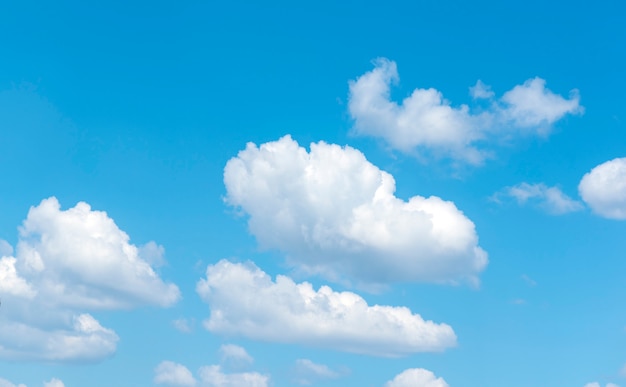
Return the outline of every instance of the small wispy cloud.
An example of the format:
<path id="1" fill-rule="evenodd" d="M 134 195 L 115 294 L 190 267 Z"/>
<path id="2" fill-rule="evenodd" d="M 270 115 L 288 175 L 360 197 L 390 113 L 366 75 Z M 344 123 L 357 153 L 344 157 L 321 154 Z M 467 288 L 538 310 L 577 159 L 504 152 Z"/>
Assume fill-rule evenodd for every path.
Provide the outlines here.
<path id="1" fill-rule="evenodd" d="M 537 282 L 531 278 L 527 275 L 526 274 L 522 274 L 521 277 L 522 280 L 527 283 L 528 286 L 533 287 L 537 285 Z"/>
<path id="2" fill-rule="evenodd" d="M 190 333 L 193 331 L 193 327 L 195 324 L 195 320 L 193 319 L 178 318 L 180 319 L 173 320 L 171 324 L 175 327 L 174 328 L 183 333 Z"/>
<path id="3" fill-rule="evenodd" d="M 498 203 L 502 203 L 505 198 L 512 198 L 520 205 L 532 204 L 553 215 L 560 215 L 579 211 L 584 209 L 584 205 L 579 201 L 573 199 L 561 191 L 559 187 L 554 186 L 550 187 L 543 183 L 531 184 L 523 182 L 514 186 L 506 187 L 500 191 L 491 196 L 491 200 Z"/>
<path id="4" fill-rule="evenodd" d="M 488 85 L 479 80 L 469 91 L 473 100 L 482 100 L 480 109 L 473 109 L 464 104 L 455 106 L 448 101 L 439 90 L 432 88 L 425 89 L 417 88 L 400 103 L 390 99 L 390 87 L 400 81 L 396 63 L 385 58 L 377 58 L 374 69 L 349 82 L 349 93 L 348 110 L 354 122 L 353 130 L 355 134 L 382 138 L 392 148 L 411 154 L 426 153 L 480 166 L 491 153 L 485 146 L 489 141 L 517 136 L 533 135 L 546 137 L 551 131 L 553 124 L 568 114 L 583 114 L 584 108 L 579 104 L 580 98 L 577 89 L 570 90 L 569 99 L 554 93 L 546 87 L 546 81 L 540 77 L 531 78 L 507 91 L 499 99 Z"/>

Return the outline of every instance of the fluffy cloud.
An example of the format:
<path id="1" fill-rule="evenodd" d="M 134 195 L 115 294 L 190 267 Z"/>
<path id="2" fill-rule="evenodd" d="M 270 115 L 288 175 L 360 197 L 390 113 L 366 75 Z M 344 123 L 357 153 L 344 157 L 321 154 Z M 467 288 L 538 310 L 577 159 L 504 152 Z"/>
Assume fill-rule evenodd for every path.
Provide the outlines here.
<path id="1" fill-rule="evenodd" d="M 65 387 L 64 383 L 60 380 L 56 378 L 52 378 L 50 381 L 42 383 L 44 387 Z M 17 384 L 17 385 L 5 379 L 1 378 L 0 379 L 0 387 L 28 387 L 24 384 Z"/>
<path id="2" fill-rule="evenodd" d="M 162 361 L 155 369 L 154 383 L 159 384 L 163 384 L 173 386 L 196 386 L 196 381 L 191 372 L 188 368 L 180 364 L 169 361 Z"/>
<path id="3" fill-rule="evenodd" d="M 202 366 L 199 371 L 199 376 L 203 386 L 212 387 L 238 387 L 242 386 L 251 387 L 266 387 L 269 383 L 269 377 L 256 372 L 230 373 L 223 373 L 221 367 L 218 365 Z"/>
<path id="4" fill-rule="evenodd" d="M 223 260 L 207 267 L 206 277 L 197 282 L 197 292 L 210 307 L 210 317 L 204 321 L 205 328 L 214 333 L 229 335 L 237 335 L 259 340 L 310 345 L 350 352 L 384 356 L 400 356 L 418 352 L 441 351 L 456 344 L 456 336 L 450 326 L 423 320 L 421 316 L 412 313 L 408 308 L 375 305 L 370 307 L 363 298 L 353 292 L 336 292 L 324 285 L 317 292 L 308 282 L 297 284 L 287 276 L 277 276 L 275 283 L 271 277 L 251 263 L 244 265 Z"/>
<path id="5" fill-rule="evenodd" d="M 591 208 L 597 214 L 604 217 L 614 219 L 626 219 L 626 158 L 617 158 L 599 165 L 583 176 L 579 186 L 579 191 L 582 198 Z"/>
<path id="6" fill-rule="evenodd" d="M 64 383 L 61 380 L 54 378 L 49 381 L 50 382 L 45 382 L 44 385 L 44 387 L 65 387 Z"/>
<path id="7" fill-rule="evenodd" d="M 492 197 L 497 201 L 502 195 L 514 198 L 520 205 L 526 204 L 528 202 L 533 202 L 541 208 L 550 213 L 555 215 L 568 213 L 582 210 L 584 208 L 581 202 L 572 199 L 561 191 L 558 187 L 549 187 L 542 183 L 536 184 L 531 184 L 524 182 L 514 186 L 506 188 Z"/>
<path id="8" fill-rule="evenodd" d="M 431 371 L 420 368 L 416 368 L 412 369 L 408 369 L 399 374 L 392 380 L 386 383 L 384 387 L 448 387 L 448 385 L 444 379 L 436 377 Z"/>
<path id="9" fill-rule="evenodd" d="M 296 361 L 295 372 L 295 382 L 302 385 L 310 385 L 316 382 L 331 379 L 335 379 L 341 377 L 342 373 L 332 370 L 327 366 L 322 364 L 318 364 L 308 359 L 299 359 Z"/>
<path id="10" fill-rule="evenodd" d="M 188 386 L 215 387 L 238 387 L 242 386 L 251 387 L 267 387 L 269 384 L 269 376 L 254 372 L 224 373 L 221 365 L 210 365 L 201 367 L 198 371 L 198 378 L 194 378 L 190 370 L 183 365 L 169 361 L 162 361 L 155 369 L 154 383 L 159 384 L 163 384 L 173 386 Z M 244 348 L 234 345 L 225 345 L 220 348 L 223 361 L 230 362 L 234 357 L 238 360 L 245 358 L 245 362 L 252 363 L 253 359 L 248 354 Z"/>
<path id="11" fill-rule="evenodd" d="M 26 387 L 26 385 L 22 384 L 17 384 L 17 385 L 5 379 L 1 378 L 0 379 L 0 387 Z"/>
<path id="12" fill-rule="evenodd" d="M 358 134 L 382 138 L 394 148 L 408 153 L 429 150 L 440 156 L 444 156 L 474 164 L 481 164 L 488 152 L 477 147 L 477 143 L 495 137 L 523 132 L 544 135 L 548 133 L 552 124 L 567 114 L 581 114 L 583 110 L 579 103 L 579 96 L 574 89 L 570 94 L 570 98 L 566 99 L 545 88 L 545 81 L 540 78 L 530 79 L 508 91 L 498 100 L 493 100 L 494 94 L 489 87 L 480 81 L 469 90 L 474 99 L 488 99 L 492 105 L 479 113 L 473 113 L 467 105 L 453 107 L 437 89 L 416 89 L 399 104 L 390 100 L 390 86 L 399 81 L 396 62 L 381 58 L 375 61 L 375 68 L 349 83 L 350 94 L 348 108 L 354 122 L 354 131 Z"/>
<path id="13" fill-rule="evenodd" d="M 12 360 L 42 360 L 59 362 L 64 361 L 97 361 L 112 355 L 115 351 L 118 337 L 112 330 L 102 327 L 98 321 L 88 314 L 73 315 L 69 312 L 39 309 L 38 313 L 49 314 L 42 320 L 33 320 L 31 316 L 17 316 L 24 318 L 27 322 L 5 321 L 0 336 L 0 358 Z M 71 317 L 71 324 L 53 320 L 63 320 Z M 4 302 L 3 308 L 8 303 Z"/>
<path id="14" fill-rule="evenodd" d="M 180 298 L 180 292 L 174 284 L 167 284 L 162 281 L 145 259 L 139 255 L 139 248 L 129 243 L 129 236 L 117 227 L 113 220 L 103 211 L 93 211 L 87 203 L 79 202 L 75 207 L 62 211 L 56 198 L 53 197 L 42 201 L 40 205 L 31 208 L 20 230 L 20 240 L 17 247 L 18 266 L 21 272 L 36 284 L 43 296 L 52 298 L 55 303 L 77 308 L 116 309 L 148 304 L 163 306 L 170 306 Z"/>
<path id="15" fill-rule="evenodd" d="M 129 243 L 129 238 L 104 212 L 94 211 L 85 203 L 79 203 L 73 208 L 62 212 L 56 198 L 50 198 L 31 208 L 21 228 L 15 256 L 3 256 L 0 260 L 0 290 L 4 294 L 0 322 L 4 328 L 0 331 L 0 359 L 15 360 L 76 361 L 98 361 L 113 354 L 119 339 L 115 332 L 102 326 L 91 314 L 83 312 L 105 309 L 125 309 L 142 305 L 168 306 L 177 301 L 181 294 L 175 285 L 163 282 L 140 254 L 140 249 Z"/>
<path id="16" fill-rule="evenodd" d="M 588 383 L 583 387 L 601 387 L 601 384 L 597 382 L 590 382 L 592 383 Z M 613 383 L 608 383 L 607 382 L 606 387 L 619 387 L 619 386 Z"/>
<path id="17" fill-rule="evenodd" d="M 477 281 L 477 276 L 487 265 L 487 253 L 479 247 L 475 226 L 453 203 L 434 196 L 429 197 L 415 196 L 406 201 L 395 197 L 395 182 L 393 177 L 367 161 L 364 155 L 356 149 L 323 143 L 311 144 L 310 153 L 286 135 L 278 141 L 266 143 L 259 147 L 251 143 L 225 166 L 224 177 L 228 203 L 241 209 L 249 215 L 249 228 L 262 247 L 277 249 L 287 253 L 289 262 L 303 271 L 312 274 L 320 274 L 331 280 L 346 277 L 362 283 L 387 283 L 397 281 L 454 282 L 461 280 Z"/>

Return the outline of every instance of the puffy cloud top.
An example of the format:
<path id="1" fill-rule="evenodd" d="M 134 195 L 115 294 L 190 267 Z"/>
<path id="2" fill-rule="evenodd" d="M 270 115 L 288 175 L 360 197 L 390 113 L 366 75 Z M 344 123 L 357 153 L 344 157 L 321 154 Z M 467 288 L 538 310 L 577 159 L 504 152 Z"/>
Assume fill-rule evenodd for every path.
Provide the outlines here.
<path id="1" fill-rule="evenodd" d="M 183 365 L 170 361 L 162 361 L 155 369 L 154 384 L 163 384 L 173 386 L 195 386 L 197 382 L 188 368 Z"/>
<path id="2" fill-rule="evenodd" d="M 543 135 L 548 133 L 552 124 L 567 114 L 578 114 L 583 112 L 577 91 L 572 89 L 569 100 L 557 95 L 545 88 L 545 80 L 538 78 L 530 79 L 508 91 L 498 100 L 493 99 L 494 95 L 489 86 L 479 81 L 469 90 L 474 99 L 488 99 L 491 103 L 488 108 L 474 114 L 467 105 L 452 106 L 437 89 L 416 89 L 399 104 L 390 100 L 390 86 L 399 81 L 396 62 L 380 57 L 375 63 L 375 68 L 349 83 L 350 94 L 348 108 L 354 122 L 354 131 L 358 134 L 382 138 L 394 148 L 404 152 L 431 151 L 438 155 L 474 164 L 481 164 L 489 151 L 478 148 L 477 143 L 494 137 L 518 133 L 532 133 Z"/>
<path id="3" fill-rule="evenodd" d="M 616 158 L 594 167 L 591 171 L 584 175 L 579 184 L 579 191 L 582 198 L 591 208 L 597 214 L 604 217 L 614 219 L 626 219 L 626 158 Z"/>
<path id="4" fill-rule="evenodd" d="M 101 211 L 93 211 L 87 203 L 79 202 L 75 207 L 62 211 L 56 198 L 52 197 L 41 202 L 39 206 L 32 207 L 20 230 L 20 240 L 17 249 L 18 266 L 27 278 L 36 283 L 47 297 L 53 297 L 56 303 L 77 307 L 112 309 L 147 304 L 166 306 L 172 305 L 181 297 L 177 285 L 164 283 L 153 270 L 148 262 L 139 255 L 139 248 L 129 243 L 129 236 L 117 227 L 114 221 Z"/>
<path id="5" fill-rule="evenodd" d="M 448 387 L 448 385 L 443 378 L 437 378 L 431 371 L 420 368 L 416 368 L 412 369 L 408 369 L 396 376 L 393 380 L 386 383 L 384 387 Z"/>
<path id="6" fill-rule="evenodd" d="M 180 298 L 180 292 L 175 285 L 161 280 L 141 254 L 139 248 L 129 243 L 129 238 L 105 212 L 91 210 L 88 204 L 82 202 L 63 212 L 56 198 L 52 197 L 31 208 L 22 226 L 15 256 L 0 257 L 0 291 L 4 294 L 0 322 L 0 359 L 15 360 L 40 360 L 60 362 L 69 361 L 98 361 L 114 354 L 119 337 L 113 330 L 103 327 L 88 311 L 106 309 L 124 309 L 141 305 L 169 306 Z M 147 250 L 162 254 L 162 248 L 151 242 Z"/>
<path id="7" fill-rule="evenodd" d="M 450 326 L 423 320 L 421 316 L 412 313 L 408 308 L 375 305 L 370 307 L 363 298 L 353 292 L 336 292 L 326 285 L 316 291 L 308 282 L 297 284 L 288 277 L 278 276 L 275 282 L 264 272 L 252 264 L 237 264 L 223 260 L 207 267 L 206 277 L 197 283 L 197 293 L 210 305 L 211 315 L 203 324 L 209 331 L 228 335 L 239 335 L 258 340 L 304 344 L 378 356 L 398 356 L 427 351 L 441 351 L 456 344 L 456 336 Z"/>
<path id="8" fill-rule="evenodd" d="M 453 203 L 434 196 L 427 197 L 415 196 L 406 201 L 395 197 L 395 182 L 393 177 L 370 163 L 361 152 L 348 146 L 343 147 L 322 142 L 311 144 L 310 153 L 286 135 L 278 141 L 266 143 L 259 147 L 251 143 L 225 166 L 224 177 L 228 203 L 241 209 L 249 215 L 249 228 L 263 247 L 277 249 L 287 253 L 289 262 L 306 272 L 321 274 L 332 280 L 346 278 L 365 283 L 387 283 L 397 281 L 451 282 L 467 279 L 474 281 L 487 264 L 487 253 L 478 246 L 478 239 L 474 225 Z"/>

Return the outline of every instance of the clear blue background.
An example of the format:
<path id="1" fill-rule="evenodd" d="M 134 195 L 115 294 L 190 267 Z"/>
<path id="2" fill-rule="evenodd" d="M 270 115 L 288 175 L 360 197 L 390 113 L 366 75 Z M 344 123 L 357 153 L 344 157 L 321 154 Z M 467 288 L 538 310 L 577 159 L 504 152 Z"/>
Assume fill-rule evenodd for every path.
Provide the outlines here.
<path id="1" fill-rule="evenodd" d="M 55 375 L 69 386 L 151 386 L 154 366 L 167 358 L 195 370 L 202 365 L 216 363 L 219 344 L 233 342 L 245 347 L 256 360 L 255 369 L 271 374 L 276 386 L 290 386 L 289 369 L 297 357 L 352 370 L 348 377 L 325 384 L 337 386 L 379 386 L 406 368 L 427 367 L 454 387 L 581 386 L 590 381 L 626 383 L 619 371 L 626 361 L 626 223 L 596 217 L 586 211 L 555 218 L 533 208 L 494 204 L 487 199 L 496 191 L 522 181 L 560 185 L 564 192 L 576 198 L 579 179 L 594 166 L 613 158 L 626 156 L 626 7 L 619 1 L 570 2 L 520 1 L 284 1 L 90 2 L 25 0 L 0 4 L 0 237 L 14 244 L 29 207 L 54 194 L 65 209 L 82 200 L 109 214 L 137 245 L 153 239 L 166 247 L 168 266 L 160 270 L 163 277 L 180 285 L 184 300 L 172 308 L 94 314 L 104 325 L 115 330 L 121 338 L 116 356 L 99 364 L 45 364 L 0 362 L 0 377 L 34 386 Z M 289 133 L 303 146 L 314 140 L 349 145 L 363 151 L 371 162 L 396 176 L 399 197 L 436 195 L 454 202 L 476 225 L 481 245 L 490 253 L 490 264 L 483 275 L 481 289 L 405 284 L 380 295 L 364 295 L 370 303 L 405 305 L 426 318 L 451 324 L 459 337 L 459 347 L 440 354 L 421 354 L 399 359 L 382 359 L 316 349 L 212 336 L 199 325 L 209 311 L 193 291 L 207 264 L 225 258 L 251 259 L 272 275 L 284 272 L 279 254 L 259 253 L 244 221 L 223 203 L 222 167 L 249 141 L 259 144 Z M 372 68 L 371 60 L 383 56 L 398 62 L 401 81 L 392 96 L 400 100 L 417 87 L 435 87 L 454 104 L 469 103 L 468 88 L 480 78 L 499 94 L 535 75 L 547 79 L 547 87 L 562 96 L 577 87 L 586 114 L 561 120 L 549 139 L 524 139 L 500 148 L 494 161 L 456 174 L 444 163 L 424 163 L 389 151 L 376 140 L 353 137 L 347 107 L 347 82 Z M 172 329 L 171 320 L 181 317 L 196 318 L 195 332 L 188 336 Z M 538 283 L 531 287 L 520 277 L 525 274 Z"/>

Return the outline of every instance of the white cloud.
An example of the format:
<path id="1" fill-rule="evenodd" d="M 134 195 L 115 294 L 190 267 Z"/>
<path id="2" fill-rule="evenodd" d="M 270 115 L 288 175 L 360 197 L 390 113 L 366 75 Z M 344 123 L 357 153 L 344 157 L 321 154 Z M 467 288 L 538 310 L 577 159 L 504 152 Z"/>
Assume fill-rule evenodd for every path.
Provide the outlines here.
<path id="1" fill-rule="evenodd" d="M 27 387 L 26 385 L 22 384 L 17 384 L 17 385 L 5 379 L 1 378 L 0 379 L 0 387 Z"/>
<path id="2" fill-rule="evenodd" d="M 250 387 L 267 387 L 269 384 L 269 377 L 256 372 L 230 373 L 223 373 L 219 365 L 202 366 L 199 371 L 199 376 L 203 386 L 218 387 L 239 387 L 243 386 Z"/>
<path id="3" fill-rule="evenodd" d="M 488 99 L 491 103 L 489 109 L 474 114 L 466 104 L 454 108 L 437 89 L 416 89 L 399 104 L 390 100 L 390 86 L 399 81 L 396 63 L 384 58 L 379 58 L 374 62 L 375 68 L 349 83 L 349 111 L 354 121 L 354 131 L 358 134 L 382 138 L 394 148 L 408 153 L 429 150 L 438 155 L 473 164 L 481 164 L 489 152 L 478 147 L 478 142 L 517 132 L 547 135 L 552 124 L 567 114 L 578 114 L 583 112 L 577 91 L 570 92 L 570 98 L 566 99 L 545 88 L 545 81 L 540 78 L 530 79 L 508 91 L 498 100 L 493 100 L 494 94 L 489 87 L 480 81 L 469 91 L 474 99 Z"/>
<path id="4" fill-rule="evenodd" d="M 420 368 L 416 368 L 412 369 L 408 369 L 399 374 L 392 380 L 386 383 L 384 387 L 448 387 L 448 385 L 443 378 L 437 378 L 431 371 Z"/>
<path id="5" fill-rule="evenodd" d="M 221 361 L 223 365 L 227 365 L 234 368 L 239 368 L 253 363 L 253 359 L 247 352 L 244 348 L 233 344 L 226 344 L 221 346 L 219 350 L 221 357 Z"/>
<path id="6" fill-rule="evenodd" d="M 308 282 L 297 284 L 288 277 L 279 275 L 274 283 L 271 277 L 251 263 L 244 265 L 223 260 L 207 267 L 206 277 L 198 282 L 196 289 L 201 298 L 210 305 L 210 317 L 203 322 L 206 329 L 217 334 L 243 336 L 258 340 L 288 343 L 295 343 L 378 356 L 400 356 L 418 352 L 440 351 L 456 345 L 456 336 L 450 326 L 423 320 L 420 315 L 412 313 L 408 308 L 376 305 L 370 307 L 363 298 L 353 292 L 336 292 L 326 285 L 316 291 Z"/>
<path id="7" fill-rule="evenodd" d="M 495 96 L 495 93 L 492 91 L 490 86 L 485 84 L 480 80 L 478 80 L 474 87 L 470 87 L 470 95 L 475 99 L 489 99 Z"/>
<path id="8" fill-rule="evenodd" d="M 165 254 L 165 250 L 163 246 L 157 244 L 153 241 L 151 241 L 146 244 L 138 248 L 138 255 L 149 264 L 154 267 L 160 267 L 165 265 L 166 263 L 164 256 Z"/>
<path id="9" fill-rule="evenodd" d="M 502 194 L 513 198 L 521 205 L 531 202 L 535 204 L 547 212 L 555 215 L 559 215 L 579 211 L 584 208 L 582 203 L 571 198 L 565 194 L 557 187 L 549 187 L 542 183 L 532 184 L 524 182 L 511 187 L 507 187 L 493 197 L 497 200 Z"/>
<path id="10" fill-rule="evenodd" d="M 520 128 L 530 128 L 540 133 L 549 129 L 549 126 L 567 114 L 575 114 L 582 113 L 583 109 L 579 104 L 580 98 L 576 89 L 570 92 L 570 99 L 565 99 L 545 88 L 545 80 L 537 77 L 525 81 L 523 85 L 517 85 L 511 90 L 506 92 L 502 97 L 502 101 L 507 105 L 505 109 L 501 111 L 502 115 L 510 120 L 513 126 Z"/>
<path id="11" fill-rule="evenodd" d="M 331 379 L 335 379 L 341 377 L 342 373 L 332 370 L 327 366 L 322 364 L 318 364 L 308 359 L 296 359 L 295 374 L 295 382 L 302 385 L 310 385 L 316 382 Z"/>
<path id="12" fill-rule="evenodd" d="M 164 283 L 141 256 L 137 247 L 129 243 L 129 238 L 104 212 L 94 211 L 85 203 L 78 203 L 76 207 L 61 212 L 57 199 L 52 197 L 31 208 L 21 228 L 16 255 L 0 258 L 0 290 L 3 294 L 0 324 L 4 327 L 0 332 L 0 359 L 13 360 L 39 360 L 59 362 L 72 361 L 98 361 L 114 354 L 119 338 L 113 330 L 104 327 L 90 314 L 84 312 L 105 309 L 125 309 L 142 305 L 169 306 L 181 296 L 176 285 Z"/>
<path id="13" fill-rule="evenodd" d="M 198 378 L 196 379 L 188 368 L 183 365 L 169 361 L 162 361 L 155 369 L 154 383 L 159 384 L 163 384 L 171 386 L 188 386 L 215 387 L 239 387 L 243 386 L 250 387 L 267 387 L 269 384 L 269 376 L 254 372 L 224 373 L 220 365 L 212 365 L 200 367 L 198 371 Z"/>
<path id="14" fill-rule="evenodd" d="M 588 383 L 583 387 L 601 387 L 601 384 L 597 382 L 590 382 L 592 383 Z M 612 383 L 608 383 L 607 382 L 606 387 L 620 387 L 616 384 Z"/>
<path id="15" fill-rule="evenodd" d="M 263 248 L 277 249 L 287 253 L 288 262 L 308 274 L 320 274 L 333 281 L 347 278 L 358 283 L 377 284 L 399 281 L 456 282 L 460 280 L 478 281 L 478 275 L 487 265 L 487 253 L 478 246 L 478 238 L 474 225 L 453 203 L 434 196 L 429 197 L 415 196 L 406 201 L 395 197 L 395 182 L 393 177 L 370 163 L 361 152 L 348 146 L 344 147 L 323 143 L 311 144 L 310 153 L 286 135 L 278 141 L 266 143 L 259 147 L 251 143 L 225 166 L 224 177 L 228 203 L 241 209 L 249 215 L 249 228 Z"/>
<path id="16" fill-rule="evenodd" d="M 44 387 L 65 387 L 64 383 L 60 380 L 55 378 L 52 378 L 50 381 L 46 382 L 44 382 Z"/>
<path id="17" fill-rule="evenodd" d="M 33 286 L 26 281 L 26 280 L 18 275 L 15 265 L 17 260 L 13 257 L 5 256 L 0 259 L 0 291 L 3 294 L 9 294 L 27 299 L 31 299 L 35 297 L 37 293 Z"/>
<path id="18" fill-rule="evenodd" d="M 591 208 L 595 213 L 606 218 L 617 219 L 626 219 L 626 158 L 616 158 L 594 167 L 591 171 L 584 175 L 579 184 L 579 191 L 582 198 Z"/>
<path id="19" fill-rule="evenodd" d="M 33 321 L 32 316 L 16 316 L 25 318 L 26 322 L 9 321 L 3 316 L 3 328 L 0 332 L 0 358 L 11 360 L 42 360 L 59 362 L 64 361 L 97 361 L 110 356 L 115 352 L 118 336 L 111 330 L 103 327 L 89 314 L 72 315 L 71 312 L 60 312 L 52 310 L 38 309 L 37 312 L 45 314 L 44 318 L 57 320 L 70 318 L 71 322 L 37 320 Z M 4 301 L 2 306 L 4 310 L 9 310 L 4 306 L 8 303 Z"/>
<path id="20" fill-rule="evenodd" d="M 191 372 L 188 368 L 180 364 L 169 361 L 162 361 L 155 369 L 154 383 L 159 384 L 163 384 L 173 386 L 196 386 L 196 381 Z"/>
<path id="21" fill-rule="evenodd" d="M 108 309 L 126 308 L 145 304 L 161 306 L 170 306 L 180 298 L 180 292 L 174 284 L 167 284 L 162 281 L 147 262 L 140 256 L 138 247 L 129 243 L 129 236 L 117 227 L 114 221 L 103 211 L 93 211 L 87 203 L 79 202 L 75 207 L 62 211 L 56 198 L 52 197 L 42 201 L 39 206 L 31 207 L 27 217 L 20 229 L 20 239 L 17 249 L 18 267 L 25 277 L 36 283 L 43 297 L 53 298 L 54 303 L 79 308 Z"/>

